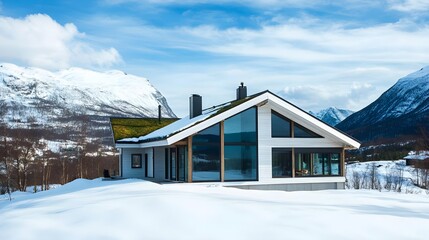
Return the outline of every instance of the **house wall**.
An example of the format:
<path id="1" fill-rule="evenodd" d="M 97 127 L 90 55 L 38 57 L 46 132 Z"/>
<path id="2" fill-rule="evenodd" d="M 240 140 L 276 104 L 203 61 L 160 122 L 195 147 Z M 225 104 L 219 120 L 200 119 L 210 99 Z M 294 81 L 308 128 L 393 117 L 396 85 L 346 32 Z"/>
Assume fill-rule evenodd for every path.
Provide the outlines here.
<path id="1" fill-rule="evenodd" d="M 154 149 L 155 153 L 154 164 L 154 180 L 159 182 L 165 180 L 165 148 L 163 147 L 157 147 L 155 148 Z"/>
<path id="2" fill-rule="evenodd" d="M 267 103 L 258 107 L 258 115 L 257 119 L 258 125 L 258 181 L 248 182 L 225 182 L 226 186 L 237 187 L 246 189 L 295 190 L 311 190 L 344 188 L 345 177 L 340 176 L 302 177 L 288 178 L 272 178 L 272 148 L 343 148 L 342 142 L 334 141 L 331 137 L 321 130 L 313 125 L 306 122 L 297 115 L 289 112 L 283 108 L 279 107 L 274 104 Z M 122 148 L 122 162 L 121 166 L 122 172 L 122 176 L 128 178 L 137 178 L 160 182 L 165 181 L 165 147 L 151 147 L 147 148 Z M 271 110 L 278 112 L 291 120 L 320 135 L 324 136 L 324 138 L 271 138 Z M 145 171 L 144 154 L 147 153 L 149 159 L 153 159 L 154 167 L 154 178 L 145 178 Z M 131 154 L 142 154 L 142 168 L 131 168 Z"/>
<path id="3" fill-rule="evenodd" d="M 164 181 L 165 173 L 165 151 L 163 147 L 159 147 L 155 148 L 122 148 L 122 161 L 121 165 L 122 173 L 122 177 L 129 178 L 135 178 L 144 179 L 152 181 Z M 131 168 L 131 154 L 142 154 L 142 168 Z M 145 177 L 145 166 L 146 168 L 145 159 L 145 154 L 148 154 L 148 175 L 151 176 L 150 171 L 151 163 L 153 163 L 153 177 Z"/>
<path id="4" fill-rule="evenodd" d="M 304 122 L 296 116 L 292 115 L 280 108 L 266 103 L 265 105 L 258 107 L 258 158 L 259 166 L 258 170 L 259 178 L 259 182 L 265 182 L 275 184 L 287 183 L 294 184 L 305 184 L 298 178 L 272 178 L 272 148 L 280 148 L 278 147 L 287 148 L 342 148 L 341 143 L 333 141 L 327 137 L 321 138 L 271 138 L 271 111 L 272 109 L 277 112 L 307 128 L 321 135 L 327 135 L 322 133 L 317 129 L 310 125 Z M 344 177 L 328 177 L 325 176 L 321 177 L 314 177 L 306 178 L 306 181 L 317 183 L 330 182 L 340 182 L 344 183 Z M 328 184 L 326 188 L 332 188 L 328 186 L 338 186 L 334 184 Z M 318 187 L 325 186 L 319 184 Z"/>

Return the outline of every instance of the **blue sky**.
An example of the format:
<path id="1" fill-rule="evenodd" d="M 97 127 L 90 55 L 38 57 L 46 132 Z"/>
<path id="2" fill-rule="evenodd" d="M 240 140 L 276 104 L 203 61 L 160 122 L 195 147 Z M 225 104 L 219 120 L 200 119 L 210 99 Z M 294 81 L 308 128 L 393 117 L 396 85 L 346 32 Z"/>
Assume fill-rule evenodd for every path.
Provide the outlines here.
<path id="1" fill-rule="evenodd" d="M 269 89 L 306 110 L 316 111 L 330 106 L 358 110 L 370 103 L 391 86 L 401 77 L 429 64 L 429 0 L 336 0 L 331 1 L 269 0 L 216 1 L 202 0 L 96 0 L 92 1 L 74 0 L 53 1 L 31 0 L 0 0 L 0 61 L 55 70 L 76 66 L 99 70 L 117 69 L 148 78 L 166 97 L 170 105 L 179 117 L 186 115 L 188 110 L 188 96 L 194 92 L 203 95 L 203 105 L 207 107 L 233 99 L 235 95 L 235 89 L 242 81 L 247 85 L 250 94 Z"/>

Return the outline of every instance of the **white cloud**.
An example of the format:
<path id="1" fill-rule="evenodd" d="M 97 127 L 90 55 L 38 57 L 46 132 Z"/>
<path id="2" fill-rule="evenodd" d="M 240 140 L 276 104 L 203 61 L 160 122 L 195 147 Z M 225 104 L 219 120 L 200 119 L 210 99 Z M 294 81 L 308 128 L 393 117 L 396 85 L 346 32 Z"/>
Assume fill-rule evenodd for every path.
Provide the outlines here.
<path id="1" fill-rule="evenodd" d="M 311 110 L 315 111 L 331 106 L 348 109 L 356 109 L 356 107 L 361 107 L 362 103 L 367 101 L 367 98 L 374 94 L 374 89 L 372 85 L 368 83 L 364 83 L 364 84 L 353 82 L 350 89 L 339 86 L 315 85 L 311 85 L 287 87 L 282 91 L 279 94 L 290 101 L 307 110 Z M 321 107 L 321 103 L 323 103 L 323 107 Z"/>
<path id="2" fill-rule="evenodd" d="M 417 28 L 405 22 L 399 22 L 394 24 L 388 24 L 364 28 L 354 28 L 350 29 L 345 26 L 324 26 L 320 25 L 309 27 L 291 24 L 287 24 L 271 26 L 265 26 L 256 30 L 231 28 L 223 30 L 208 26 L 203 26 L 195 28 L 181 28 L 175 34 L 183 41 L 175 43 L 180 47 L 219 54 L 249 57 L 258 57 L 305 63 L 324 62 L 360 62 L 364 61 L 391 62 L 416 61 L 429 62 L 429 55 L 422 53 L 429 52 L 429 26 L 424 25 Z M 184 42 L 183 39 L 189 39 L 189 42 Z"/>
<path id="3" fill-rule="evenodd" d="M 13 18 L 0 16 L 0 59 L 3 61 L 8 61 L 20 64 L 41 67 L 49 69 L 59 69 L 71 66 L 93 66 L 97 67 L 110 66 L 121 61 L 121 58 L 117 50 L 113 48 L 105 49 L 98 49 L 85 41 L 85 34 L 78 31 L 77 27 L 71 23 L 61 25 L 47 15 L 39 14 L 29 15 L 22 19 Z"/>
<path id="4" fill-rule="evenodd" d="M 429 1 L 427 0 L 389 0 L 390 6 L 391 9 L 404 12 L 421 12 L 428 11 L 429 9 Z"/>
<path id="5" fill-rule="evenodd" d="M 166 95 L 177 114 L 183 116 L 187 113 L 186 95 L 193 93 L 203 94 L 205 107 L 233 99 L 234 88 L 243 80 L 248 86 L 251 93 L 268 89 L 275 92 L 288 86 L 287 94 L 281 94 L 305 110 L 316 110 L 330 106 L 358 110 L 375 100 L 383 92 L 393 85 L 397 79 L 428 64 L 429 60 L 429 26 L 416 24 L 405 20 L 390 24 L 384 24 L 368 27 L 351 27 L 336 23 L 314 20 L 310 21 L 299 21 L 285 22 L 275 25 L 264 25 L 259 29 L 245 29 L 235 28 L 221 29 L 213 26 L 183 27 L 165 29 L 134 22 L 130 20 L 118 27 L 115 33 L 125 36 L 131 36 L 142 41 L 142 45 L 163 52 L 167 55 L 178 49 L 188 51 L 189 56 L 197 56 L 206 55 L 207 60 L 184 62 L 145 62 L 145 71 L 140 73 L 152 79 L 155 85 Z M 139 72 L 136 68 L 131 72 Z M 164 70 L 168 66 L 169 72 Z M 176 86 L 173 90 L 171 84 Z"/>
<path id="6" fill-rule="evenodd" d="M 203 95 L 203 104 L 207 107 L 233 99 L 235 89 L 242 80 L 248 85 L 249 93 L 254 93 L 268 89 L 274 92 L 278 92 L 286 87 L 296 87 L 289 95 L 280 94 L 306 110 L 317 110 L 331 106 L 357 110 L 372 102 L 400 78 L 429 64 L 429 25 L 419 24 L 409 20 L 402 20 L 395 23 L 374 25 L 367 27 L 322 20 L 316 18 L 292 19 L 281 19 L 274 25 L 264 24 L 257 29 L 235 28 L 222 29 L 211 25 L 203 25 L 195 27 L 160 28 L 148 25 L 134 18 L 114 19 L 99 17 L 88 21 L 94 24 L 109 23 L 109 35 L 127 37 L 126 46 L 132 47 L 132 51 L 143 55 L 138 65 L 127 65 L 125 71 L 146 76 L 168 99 L 174 111 L 181 117 L 187 114 L 187 96 L 195 92 Z M 311 94 L 305 93 L 306 89 L 310 89 Z"/>

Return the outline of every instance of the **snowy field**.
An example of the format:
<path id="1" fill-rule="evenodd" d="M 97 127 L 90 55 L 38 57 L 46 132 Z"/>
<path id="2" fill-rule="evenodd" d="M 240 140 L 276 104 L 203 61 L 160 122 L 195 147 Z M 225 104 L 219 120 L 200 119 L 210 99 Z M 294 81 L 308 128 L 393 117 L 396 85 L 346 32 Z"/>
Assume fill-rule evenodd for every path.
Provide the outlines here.
<path id="1" fill-rule="evenodd" d="M 27 193 L 16 193 L 11 203 L 3 197 L 0 201 L 0 239 L 185 239 L 342 239 L 428 239 L 427 229 L 429 225 L 429 196 L 425 194 L 409 194 L 363 190 L 338 190 L 303 192 L 257 191 L 218 187 L 214 185 L 173 184 L 159 185 L 141 180 L 100 181 L 102 179 L 88 180 L 79 179 L 58 188 L 33 194 Z"/>
<path id="2" fill-rule="evenodd" d="M 377 188 L 382 191 L 399 191 L 404 193 L 421 194 L 429 194 L 429 190 L 423 189 L 415 185 L 415 183 L 421 182 L 421 173 L 419 174 L 417 169 L 411 166 L 406 166 L 405 160 L 387 160 L 383 161 L 378 161 L 360 162 L 347 165 L 347 175 L 348 183 L 345 184 L 347 188 L 353 189 L 356 180 L 360 181 L 360 188 L 370 188 L 372 174 L 377 182 L 375 184 Z M 354 179 L 357 174 L 360 179 Z"/>

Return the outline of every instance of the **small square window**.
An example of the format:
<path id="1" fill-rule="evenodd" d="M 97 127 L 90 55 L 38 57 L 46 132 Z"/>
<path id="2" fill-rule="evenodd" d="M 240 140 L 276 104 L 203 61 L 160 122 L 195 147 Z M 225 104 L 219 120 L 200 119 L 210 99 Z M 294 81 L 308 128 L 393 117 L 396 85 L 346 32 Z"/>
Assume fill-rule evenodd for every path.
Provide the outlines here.
<path id="1" fill-rule="evenodd" d="M 142 155 L 140 154 L 132 154 L 131 157 L 131 162 L 132 168 L 142 168 Z"/>

